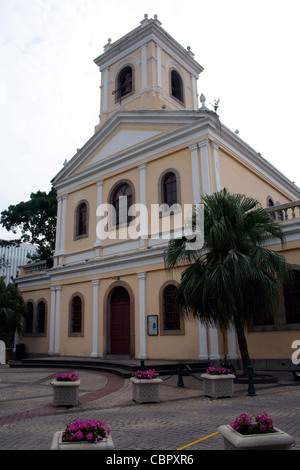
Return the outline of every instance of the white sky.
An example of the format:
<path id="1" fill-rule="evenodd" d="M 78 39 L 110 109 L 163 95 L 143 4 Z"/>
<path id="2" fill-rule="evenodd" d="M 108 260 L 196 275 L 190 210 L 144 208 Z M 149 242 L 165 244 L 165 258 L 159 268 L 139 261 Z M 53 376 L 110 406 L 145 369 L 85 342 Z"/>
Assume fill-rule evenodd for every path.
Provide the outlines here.
<path id="1" fill-rule="evenodd" d="M 219 114 L 221 122 L 234 131 L 239 128 L 239 136 L 300 187 L 298 139 L 300 99 L 299 87 L 300 63 L 299 57 L 300 35 L 299 20 L 300 0 L 62 0 L 0 0 L 0 107 L 1 155 L 0 213 L 9 206 L 29 199 L 31 192 L 51 190 L 50 181 L 62 167 L 65 159 L 69 160 L 93 134 L 99 120 L 100 98 L 100 74 L 93 60 L 102 53 L 109 37 L 113 42 L 139 25 L 146 12 L 150 18 L 157 14 L 163 28 L 185 47 L 190 46 L 197 61 L 205 68 L 198 81 L 198 93 L 206 96 L 206 105 L 211 108 L 215 98 L 220 98 Z M 12 238 L 0 226 L 0 238 Z"/>

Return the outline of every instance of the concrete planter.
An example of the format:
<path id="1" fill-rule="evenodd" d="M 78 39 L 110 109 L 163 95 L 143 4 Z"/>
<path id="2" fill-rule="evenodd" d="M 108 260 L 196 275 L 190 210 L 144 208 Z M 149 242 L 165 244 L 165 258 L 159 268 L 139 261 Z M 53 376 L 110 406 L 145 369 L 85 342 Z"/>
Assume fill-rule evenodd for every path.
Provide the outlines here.
<path id="1" fill-rule="evenodd" d="M 158 378 L 152 379 L 138 379 L 133 376 L 130 380 L 132 383 L 132 396 L 134 401 L 138 403 L 157 402 L 161 401 L 160 398 L 160 385 L 162 382 L 162 380 Z"/>
<path id="2" fill-rule="evenodd" d="M 291 445 L 295 442 L 294 438 L 288 434 L 276 428 L 274 428 L 277 432 L 264 434 L 243 435 L 238 432 L 229 425 L 223 425 L 218 428 L 218 430 L 222 436 L 224 441 L 224 450 L 289 450 Z"/>
<path id="3" fill-rule="evenodd" d="M 87 441 L 69 442 L 62 442 L 62 435 L 63 431 L 57 431 L 54 435 L 52 443 L 50 450 L 110 450 L 115 448 L 111 435 L 101 441 L 95 443 L 91 443 Z"/>
<path id="4" fill-rule="evenodd" d="M 74 381 L 57 381 L 56 379 L 51 382 L 53 389 L 53 402 L 54 406 L 78 406 L 78 393 L 80 384 L 80 380 Z"/>
<path id="5" fill-rule="evenodd" d="M 232 374 L 225 374 L 217 375 L 205 374 L 207 373 L 200 375 L 203 380 L 204 393 L 205 395 L 213 398 L 226 397 L 232 397 L 234 393 L 234 386 L 233 382 L 236 376 Z"/>

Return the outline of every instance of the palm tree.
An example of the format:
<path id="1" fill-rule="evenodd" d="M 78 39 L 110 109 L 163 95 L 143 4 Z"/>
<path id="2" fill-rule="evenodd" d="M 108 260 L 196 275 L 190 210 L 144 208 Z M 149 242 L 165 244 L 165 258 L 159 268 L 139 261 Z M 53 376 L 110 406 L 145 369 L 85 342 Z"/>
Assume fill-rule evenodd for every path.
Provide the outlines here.
<path id="1" fill-rule="evenodd" d="M 23 329 L 23 322 L 26 317 L 27 309 L 26 305 L 15 283 L 10 283 L 6 286 L 3 276 L 0 279 L 0 339 L 4 341 L 8 345 L 13 342 L 15 331 L 21 334 Z"/>
<path id="2" fill-rule="evenodd" d="M 285 238 L 280 227 L 260 205 L 256 199 L 239 194 L 230 194 L 226 188 L 217 193 L 203 197 L 204 209 L 204 246 L 197 250 L 186 250 L 186 237 L 171 240 L 165 252 L 165 265 L 169 270 L 179 266 L 184 266 L 175 300 L 180 308 L 185 314 L 225 329 L 234 324 L 236 331 L 244 372 L 251 363 L 244 329 L 256 319 L 264 319 L 272 314 L 278 302 L 281 284 L 290 280 L 291 269 L 281 254 L 267 248 L 265 242 L 272 237 L 279 238 L 282 244 Z M 195 208 L 193 223 L 195 223 L 198 207 Z"/>

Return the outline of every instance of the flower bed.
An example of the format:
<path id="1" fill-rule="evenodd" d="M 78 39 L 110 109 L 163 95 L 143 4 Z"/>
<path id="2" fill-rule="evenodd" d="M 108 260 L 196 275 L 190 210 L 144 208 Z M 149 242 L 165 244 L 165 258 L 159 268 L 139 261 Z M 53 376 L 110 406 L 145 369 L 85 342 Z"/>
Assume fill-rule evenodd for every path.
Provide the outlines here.
<path id="1" fill-rule="evenodd" d="M 230 423 L 230 426 L 241 434 L 244 435 L 256 434 L 271 433 L 275 431 L 271 417 L 265 412 L 263 412 L 256 415 L 254 423 L 246 414 L 242 414 L 236 418 L 234 422 Z"/>
<path id="2" fill-rule="evenodd" d="M 231 373 L 230 369 L 229 369 L 222 367 L 208 367 L 206 371 L 206 374 L 213 375 L 226 375 Z"/>
<path id="3" fill-rule="evenodd" d="M 139 370 L 132 374 L 130 381 L 132 382 L 133 400 L 138 403 L 160 402 L 160 385 L 162 381 L 159 377 L 158 379 L 159 374 L 154 370 L 148 369 L 150 370 L 143 371 Z"/>
<path id="4" fill-rule="evenodd" d="M 153 379 L 158 377 L 159 375 L 154 369 L 152 370 L 150 369 L 145 371 L 139 370 L 132 374 L 132 376 L 138 379 Z"/>
<path id="5" fill-rule="evenodd" d="M 76 419 L 70 424 L 68 425 L 65 430 L 62 434 L 62 441 L 64 442 L 83 441 L 87 441 L 91 442 L 96 443 L 102 440 L 110 435 L 110 429 L 106 426 L 104 422 L 99 421 L 95 420 L 89 420 L 83 421 Z"/>
<path id="6" fill-rule="evenodd" d="M 273 424 L 271 417 L 265 412 L 263 412 L 256 415 L 254 423 L 247 414 L 242 414 L 236 418 L 236 420 L 228 425 L 221 425 L 218 429 L 224 440 L 224 450 L 288 450 L 295 441 L 293 437 L 277 428 Z"/>
<path id="7" fill-rule="evenodd" d="M 78 402 L 80 381 L 79 376 L 73 372 L 71 373 L 56 374 L 55 379 L 51 383 L 53 390 L 53 402 L 54 406 L 77 406 Z"/>
<path id="8" fill-rule="evenodd" d="M 68 373 L 56 374 L 55 379 L 58 381 L 72 381 L 70 382 L 78 381 L 79 379 L 79 375 L 74 372 L 70 372 L 72 373 Z"/>
<path id="9" fill-rule="evenodd" d="M 64 431 L 59 431 L 55 433 L 52 443 L 51 450 L 103 450 L 114 449 L 114 445 L 110 433 L 110 429 L 104 422 L 96 420 L 90 420 L 82 421 L 76 418 L 73 422 L 67 425 Z"/>
<path id="10" fill-rule="evenodd" d="M 204 394 L 212 398 L 232 397 L 234 393 L 234 387 L 233 382 L 235 378 L 235 374 L 234 376 L 229 369 L 222 367 L 209 367 L 204 374 L 200 375 L 203 382 Z"/>

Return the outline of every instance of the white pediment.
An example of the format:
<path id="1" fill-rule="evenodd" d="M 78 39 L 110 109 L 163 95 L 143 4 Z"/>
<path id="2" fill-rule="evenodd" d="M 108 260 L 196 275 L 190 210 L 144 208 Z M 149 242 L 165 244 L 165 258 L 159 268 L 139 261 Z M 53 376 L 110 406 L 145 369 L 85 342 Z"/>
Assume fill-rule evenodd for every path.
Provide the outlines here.
<path id="1" fill-rule="evenodd" d="M 120 130 L 117 135 L 114 136 L 96 155 L 89 163 L 90 166 L 104 159 L 141 143 L 158 135 L 162 133 L 158 131 L 136 130 Z"/>

